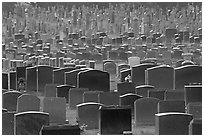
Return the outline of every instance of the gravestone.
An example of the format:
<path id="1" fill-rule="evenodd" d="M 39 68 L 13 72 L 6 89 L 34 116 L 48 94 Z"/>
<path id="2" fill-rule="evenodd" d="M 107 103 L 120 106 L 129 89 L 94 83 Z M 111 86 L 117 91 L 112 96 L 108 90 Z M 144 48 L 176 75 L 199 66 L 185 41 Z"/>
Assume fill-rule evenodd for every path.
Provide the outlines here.
<path id="1" fill-rule="evenodd" d="M 40 132 L 42 136 L 43 135 L 80 135 L 80 129 L 79 125 L 72 125 L 68 124 L 70 125 L 64 124 L 66 125 L 54 125 L 44 126 L 42 127 Z"/>
<path id="2" fill-rule="evenodd" d="M 158 104 L 158 113 L 163 113 L 172 112 L 176 112 L 185 113 L 185 103 L 184 101 L 176 100 L 171 100 L 165 101 L 161 100 Z"/>
<path id="3" fill-rule="evenodd" d="M 118 67 L 118 77 L 120 77 L 120 71 L 126 69 L 130 69 L 130 66 L 127 64 L 119 64 Z"/>
<path id="4" fill-rule="evenodd" d="M 101 94 L 100 92 L 98 97 L 99 103 L 106 105 L 119 105 L 119 93 L 115 92 L 102 92 Z"/>
<path id="5" fill-rule="evenodd" d="M 174 73 L 174 69 L 172 67 L 166 66 L 155 66 L 157 67 L 147 68 L 146 71 L 146 84 L 152 85 L 157 89 L 165 90 L 168 89 L 173 89 L 173 85 Z"/>
<path id="6" fill-rule="evenodd" d="M 189 134 L 188 130 L 188 126 L 193 118 L 193 116 L 189 114 L 183 113 L 174 112 L 176 113 L 171 112 L 173 113 L 159 113 L 155 115 L 155 131 L 156 135 L 187 135 Z"/>
<path id="7" fill-rule="evenodd" d="M 85 71 L 78 73 L 78 87 L 81 88 L 88 88 L 90 90 L 94 90 L 92 91 L 96 90 L 100 91 L 109 92 L 110 90 L 109 74 L 106 72 L 105 72 L 98 70 L 88 70 L 86 71 Z"/>
<path id="8" fill-rule="evenodd" d="M 103 60 L 103 72 L 104 70 L 104 64 L 110 62 L 114 62 L 114 60 Z"/>
<path id="9" fill-rule="evenodd" d="M 164 100 L 165 92 L 167 91 L 163 90 L 157 90 L 159 89 L 155 90 L 149 90 L 148 93 L 148 97 L 159 98 L 157 99 Z"/>
<path id="10" fill-rule="evenodd" d="M 20 96 L 19 96 L 17 100 L 17 110 L 18 114 L 19 112 L 34 111 L 40 111 L 40 100 L 37 96 L 29 94 L 24 94 Z"/>
<path id="11" fill-rule="evenodd" d="M 77 68 L 72 67 L 68 67 L 66 68 L 62 68 L 54 70 L 53 71 L 53 83 L 61 84 L 65 84 L 65 72 L 69 72 Z"/>
<path id="12" fill-rule="evenodd" d="M 36 91 L 37 93 L 37 67 L 27 67 L 26 70 L 26 90 L 27 92 L 32 91 Z"/>
<path id="13" fill-rule="evenodd" d="M 66 98 L 66 103 L 70 102 L 69 101 L 69 90 L 72 88 L 76 88 L 74 86 L 68 85 L 60 85 L 56 87 L 57 97 L 62 97 Z"/>
<path id="14" fill-rule="evenodd" d="M 177 68 L 173 69 L 175 70 L 174 74 L 175 72 L 174 88 L 175 89 L 184 89 L 185 84 L 186 85 L 189 85 L 191 83 L 202 83 L 202 66 L 190 65 L 186 66 L 184 66 Z"/>
<path id="15" fill-rule="evenodd" d="M 52 124 L 64 124 L 66 121 L 66 100 L 65 98 L 51 97 L 45 97 L 43 101 L 43 112 L 49 113 L 49 123 Z"/>
<path id="16" fill-rule="evenodd" d="M 186 111 L 188 114 L 192 114 L 194 119 L 202 119 L 202 103 L 200 102 L 191 102 L 193 103 L 188 103 L 188 105 L 186 107 Z"/>
<path id="17" fill-rule="evenodd" d="M 136 92 L 139 96 L 140 95 L 144 97 L 148 97 L 148 92 L 149 90 L 153 90 L 154 88 L 154 86 L 150 85 L 140 85 L 142 86 L 137 86 L 136 88 Z"/>
<path id="18" fill-rule="evenodd" d="M 8 89 L 8 73 L 2 73 L 2 89 Z"/>
<path id="19" fill-rule="evenodd" d="M 130 106 L 131 108 L 131 113 L 133 116 L 134 112 L 134 102 L 139 99 L 143 97 L 142 96 L 132 93 L 126 93 L 128 94 L 121 95 L 120 98 L 119 105 L 122 106 Z"/>
<path id="20" fill-rule="evenodd" d="M 188 103 L 195 102 L 202 102 L 202 86 L 200 85 L 186 85 L 184 89 L 185 89 L 184 96 L 185 94 L 185 104 L 187 107 Z"/>
<path id="21" fill-rule="evenodd" d="M 126 81 L 126 77 L 130 77 L 131 75 L 131 69 L 124 69 L 126 70 L 121 70 L 120 73 L 120 82 L 125 82 Z"/>
<path id="22" fill-rule="evenodd" d="M 131 68 L 136 65 L 139 65 L 140 63 L 140 58 L 138 57 L 129 57 L 128 60 L 128 64 L 129 64 Z"/>
<path id="23" fill-rule="evenodd" d="M 16 72 L 14 71 L 12 72 L 10 72 L 10 89 L 15 90 L 16 90 L 17 82 L 16 76 Z M 3 79 L 2 78 L 2 80 L 3 80 Z"/>
<path id="24" fill-rule="evenodd" d="M 121 83 L 117 83 L 117 92 L 120 94 L 118 95 L 123 95 L 127 93 L 135 93 L 135 84 L 131 82 L 123 82 Z"/>
<path id="25" fill-rule="evenodd" d="M 76 105 L 79 105 L 77 104 L 83 103 L 83 93 L 89 90 L 86 88 L 71 88 L 69 91 L 69 108 L 72 109 L 76 109 Z"/>
<path id="26" fill-rule="evenodd" d="M 17 98 L 22 95 L 20 92 L 16 91 L 10 91 L 3 93 L 2 98 L 2 107 L 8 110 L 9 111 L 16 111 L 17 105 Z"/>
<path id="27" fill-rule="evenodd" d="M 48 84 L 52 83 L 52 79 L 53 73 L 54 68 L 49 66 L 38 66 L 38 92 L 41 92 L 41 94 L 44 90 L 45 85 Z"/>
<path id="28" fill-rule="evenodd" d="M 104 71 L 106 71 L 111 75 L 112 73 L 112 75 L 116 74 L 116 64 L 113 62 L 108 62 L 104 64 Z"/>
<path id="29" fill-rule="evenodd" d="M 144 64 L 142 64 L 132 67 L 131 76 L 132 82 L 135 83 L 136 86 L 139 86 L 145 84 L 145 71 L 148 67 L 149 68 L 157 66 L 149 63 L 148 64 L 146 63 Z"/>
<path id="30" fill-rule="evenodd" d="M 39 135 L 41 127 L 44 125 L 49 125 L 49 114 L 44 112 L 34 111 L 27 111 L 29 112 L 24 112 L 15 114 L 14 117 L 14 134 L 17 135 Z"/>
<path id="31" fill-rule="evenodd" d="M 92 102 L 100 103 L 99 102 L 99 97 L 98 99 L 99 94 L 103 91 L 87 91 L 89 92 L 84 92 L 83 97 L 83 103 Z"/>
<path id="32" fill-rule="evenodd" d="M 131 109 L 127 107 L 107 107 L 101 106 L 99 109 L 99 131 L 101 135 L 120 135 L 124 133 L 126 131 L 132 131 L 131 113 Z"/>
<path id="33" fill-rule="evenodd" d="M 2 113 L 2 135 L 14 135 L 14 116 L 15 112 L 4 112 L 6 113 Z"/>
<path id="34" fill-rule="evenodd" d="M 189 127 L 189 135 L 202 135 L 202 119 L 194 119 L 190 122 Z"/>
<path id="35" fill-rule="evenodd" d="M 184 101 L 185 100 L 184 97 L 184 91 L 178 91 L 172 90 L 174 91 L 166 91 L 165 94 L 165 100 L 179 100 Z"/>
<path id="36" fill-rule="evenodd" d="M 59 84 L 46 84 L 44 90 L 44 94 L 45 92 L 44 96 L 47 97 L 57 97 L 56 92 L 57 94 L 56 89 Z"/>
<path id="37" fill-rule="evenodd" d="M 134 119 L 136 126 L 145 125 L 154 125 L 155 123 L 155 115 L 157 112 L 157 108 L 158 102 L 161 100 L 154 98 L 148 98 L 144 97 L 144 98 L 139 99 L 134 102 L 134 113 L 135 119 Z"/>
<path id="38" fill-rule="evenodd" d="M 99 127 L 99 107 L 103 105 L 102 104 L 93 102 L 88 102 L 90 103 L 86 103 L 78 104 L 77 107 L 77 118 L 79 122 L 79 124 L 80 126 L 85 125 L 87 125 L 87 129 L 98 129 Z"/>
<path id="39" fill-rule="evenodd" d="M 65 82 L 67 85 L 71 85 L 77 87 L 77 76 L 79 72 L 84 71 L 89 69 L 76 69 L 68 72 L 65 72 Z"/>

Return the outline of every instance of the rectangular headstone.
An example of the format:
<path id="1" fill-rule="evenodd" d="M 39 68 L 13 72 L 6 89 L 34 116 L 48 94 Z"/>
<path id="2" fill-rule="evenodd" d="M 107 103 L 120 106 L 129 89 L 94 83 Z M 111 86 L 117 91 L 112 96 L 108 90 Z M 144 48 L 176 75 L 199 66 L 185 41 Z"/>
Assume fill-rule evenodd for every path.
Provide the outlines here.
<path id="1" fill-rule="evenodd" d="M 15 112 L 4 112 L 6 113 L 2 113 L 2 135 L 14 135 L 14 116 Z"/>
<path id="2" fill-rule="evenodd" d="M 189 127 L 189 135 L 202 135 L 202 119 L 194 119 L 190 122 Z"/>
<path id="3" fill-rule="evenodd" d="M 106 105 L 119 105 L 119 93 L 115 92 L 102 92 L 104 93 L 100 93 L 98 97 L 99 99 L 98 98 L 99 102 L 100 103 Z"/>
<path id="4" fill-rule="evenodd" d="M 17 76 L 16 78 L 16 72 L 14 71 L 12 72 L 10 72 L 10 89 L 16 90 L 17 82 L 17 78 L 16 80 Z"/>
<path id="5" fill-rule="evenodd" d="M 184 97 L 184 91 L 177 91 L 173 90 L 175 91 L 169 91 L 165 92 L 165 100 L 180 100 L 184 101 L 185 100 Z"/>
<path id="6" fill-rule="evenodd" d="M 185 88 L 185 95 L 184 93 L 185 97 L 185 104 L 187 107 L 188 103 L 193 102 L 202 102 L 202 85 L 186 85 Z"/>
<path id="7" fill-rule="evenodd" d="M 46 84 L 44 90 L 45 95 L 44 93 L 45 97 L 57 97 L 57 94 L 56 89 L 59 84 Z"/>
<path id="8" fill-rule="evenodd" d="M 2 73 L 2 89 L 8 89 L 8 73 Z"/>
<path id="9" fill-rule="evenodd" d="M 49 121 L 51 125 L 51 123 L 56 124 L 64 124 L 66 121 L 66 99 L 64 98 L 49 97 L 45 97 L 43 103 L 43 112 L 45 112 L 49 113 Z"/>
<path id="10" fill-rule="evenodd" d="M 24 112 L 15 114 L 14 117 L 14 134 L 17 135 L 39 135 L 41 129 L 43 125 L 49 125 L 49 114 L 47 113 L 35 111 L 27 111 L 29 112 Z"/>
<path id="11" fill-rule="evenodd" d="M 119 108 L 111 107 L 103 107 L 103 106 L 99 108 L 99 130 L 101 135 L 119 135 L 123 134 L 124 131 L 132 131 L 131 113 L 131 109 L 130 108 L 126 108 L 118 107 Z"/>
<path id="12" fill-rule="evenodd" d="M 7 91 L 9 92 L 4 92 L 2 96 L 2 107 L 8 110 L 9 111 L 16 111 L 17 105 L 17 101 L 18 97 L 22 95 L 20 92 L 16 91 Z"/>
<path id="13" fill-rule="evenodd" d="M 169 100 L 167 101 L 160 101 L 158 104 L 158 113 L 175 112 L 178 112 L 185 113 L 185 103 L 184 101 L 176 100 Z"/>
<path id="14" fill-rule="evenodd" d="M 117 83 L 117 90 L 119 94 L 119 95 L 123 95 L 127 93 L 135 93 L 135 84 L 131 82 L 123 82 L 121 83 Z"/>
<path id="15" fill-rule="evenodd" d="M 32 91 L 36 91 L 37 93 L 37 67 L 30 67 L 26 68 L 26 90 L 27 92 Z"/>
<path id="16" fill-rule="evenodd" d="M 83 103 L 90 102 L 95 102 L 99 103 L 99 97 L 98 99 L 99 94 L 103 91 L 87 91 L 89 92 L 84 92 L 83 97 Z"/>
<path id="17" fill-rule="evenodd" d="M 81 103 L 83 103 L 83 93 L 89 90 L 86 88 L 71 88 L 69 91 L 69 108 L 74 109 L 77 107 L 75 106 Z"/>
<path id="18" fill-rule="evenodd" d="M 56 87 L 57 97 L 65 97 L 66 99 L 66 103 L 69 103 L 69 90 L 72 88 L 76 88 L 74 86 L 68 85 L 59 85 Z"/>
<path id="19" fill-rule="evenodd" d="M 149 90 L 148 93 L 148 97 L 159 98 L 157 99 L 164 100 L 165 92 L 165 90 L 160 90 L 162 91 L 158 90 Z"/>
<path id="20" fill-rule="evenodd" d="M 186 111 L 188 114 L 192 114 L 194 119 L 202 119 L 202 103 L 200 102 L 201 103 L 198 102 L 194 103 L 196 102 L 192 103 L 188 103 L 188 105 L 186 107 Z"/>

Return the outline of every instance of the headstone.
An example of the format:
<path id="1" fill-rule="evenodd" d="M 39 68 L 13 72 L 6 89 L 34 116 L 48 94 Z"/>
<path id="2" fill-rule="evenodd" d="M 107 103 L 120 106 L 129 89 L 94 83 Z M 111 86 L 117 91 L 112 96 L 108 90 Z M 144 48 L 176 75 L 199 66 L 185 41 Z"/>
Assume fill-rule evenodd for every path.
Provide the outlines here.
<path id="1" fill-rule="evenodd" d="M 188 103 L 195 102 L 202 102 L 202 86 L 200 85 L 187 85 L 184 87 L 185 91 L 184 93 L 185 97 L 185 104 L 187 107 Z"/>
<path id="2" fill-rule="evenodd" d="M 169 91 L 165 92 L 165 100 L 179 100 L 184 101 L 185 100 L 184 97 L 184 91 Z"/>
<path id="3" fill-rule="evenodd" d="M 78 87 L 81 88 L 89 88 L 87 89 L 91 90 L 95 91 L 93 90 L 103 91 L 107 92 L 111 90 L 110 89 L 109 74 L 106 72 L 105 72 L 98 70 L 89 70 L 81 72 L 78 75 Z"/>
<path id="4" fill-rule="evenodd" d="M 2 73 L 2 89 L 8 89 L 8 73 Z"/>
<path id="5" fill-rule="evenodd" d="M 118 70 L 117 74 L 118 72 L 118 77 L 120 77 L 120 71 L 126 69 L 130 69 L 130 66 L 127 64 L 122 64 L 118 65 Z"/>
<path id="6" fill-rule="evenodd" d="M 184 66 L 177 68 L 173 69 L 175 70 L 174 74 L 175 73 L 174 89 L 184 89 L 184 88 L 185 85 L 189 85 L 191 83 L 202 83 L 202 66 L 190 65 L 186 66 Z"/>
<path id="7" fill-rule="evenodd" d="M 137 86 L 136 88 L 136 92 L 139 96 L 140 95 L 144 97 L 148 97 L 148 92 L 149 90 L 153 90 L 154 88 L 154 86 L 150 85 L 140 85 L 142 86 Z"/>
<path id="8" fill-rule="evenodd" d="M 158 90 L 149 90 L 148 93 L 148 97 L 151 97 L 156 98 L 162 100 L 164 100 L 165 92 L 167 91 L 163 90 L 160 90 L 156 89 Z"/>
<path id="9" fill-rule="evenodd" d="M 65 98 L 51 97 L 45 97 L 43 101 L 43 112 L 49 113 L 49 120 L 50 124 L 64 124 L 66 121 L 66 100 Z"/>
<path id="10" fill-rule="evenodd" d="M 188 103 L 188 105 L 186 107 L 186 111 L 188 114 L 192 114 L 194 119 L 202 119 L 202 103 L 200 102 L 194 102 L 192 103 Z"/>
<path id="11" fill-rule="evenodd" d="M 187 135 L 189 134 L 188 129 L 188 125 L 189 125 L 191 120 L 193 119 L 192 115 L 184 113 L 180 113 L 176 112 L 174 113 L 160 113 L 155 115 L 155 131 L 156 135 Z"/>
<path id="12" fill-rule="evenodd" d="M 99 109 L 99 130 L 101 135 L 120 135 L 124 133 L 124 131 L 132 131 L 131 113 L 131 109 L 130 108 L 120 107 L 105 107 L 101 106 Z"/>
<path id="13" fill-rule="evenodd" d="M 157 66 L 149 63 L 147 64 L 142 64 L 132 67 L 131 77 L 133 84 L 134 82 L 136 86 L 144 85 L 145 83 L 145 71 L 148 67 L 149 68 Z"/>
<path id="14" fill-rule="evenodd" d="M 170 100 L 166 101 L 168 100 L 165 101 L 161 100 L 158 104 L 158 113 L 163 113 L 172 112 L 176 112 L 185 113 L 185 103 L 184 101 L 176 100 Z"/>
<path id="15" fill-rule="evenodd" d="M 3 93 L 2 98 L 2 107 L 8 110 L 9 111 L 16 111 L 17 105 L 17 98 L 22 94 L 20 92 L 16 91 L 11 91 Z"/>
<path id="16" fill-rule="evenodd" d="M 46 84 L 44 90 L 44 94 L 45 92 L 44 96 L 47 97 L 57 97 L 56 92 L 57 94 L 56 89 L 59 84 Z"/>
<path id="17" fill-rule="evenodd" d="M 99 103 L 89 102 L 90 103 L 86 103 L 78 104 L 77 107 L 77 118 L 79 122 L 79 124 L 80 126 L 85 125 L 87 126 L 87 129 L 98 129 L 99 127 L 99 107 L 103 105 Z"/>
<path id="18" fill-rule="evenodd" d="M 154 125 L 155 123 L 155 115 L 157 112 L 157 108 L 158 102 L 161 100 L 154 98 L 145 98 L 147 97 L 139 99 L 134 102 L 134 109 L 135 123 L 137 126 L 144 125 Z"/>
<path id="19" fill-rule="evenodd" d="M 22 80 L 25 84 L 26 80 L 26 67 L 18 67 L 16 68 L 17 80 L 17 90 L 20 90 L 20 88 L 26 88 L 24 87 L 20 87 L 20 85 Z"/>
<path id="20" fill-rule="evenodd" d="M 202 135 L 202 119 L 194 119 L 190 122 L 189 127 L 189 135 Z"/>
<path id="21" fill-rule="evenodd" d="M 49 114 L 44 112 L 34 111 L 27 111 L 29 112 L 24 112 L 15 114 L 14 117 L 14 134 L 17 135 L 39 135 L 41 127 L 44 125 L 49 125 Z"/>
<path id="22" fill-rule="evenodd" d="M 103 93 L 99 93 L 98 99 L 99 97 L 99 103 L 106 105 L 119 105 L 119 93 L 115 92 L 101 92 Z"/>
<path id="23" fill-rule="evenodd" d="M 2 135 L 14 135 L 14 116 L 15 112 L 4 112 L 6 113 L 2 113 Z"/>
<path id="24" fill-rule="evenodd" d="M 155 66 L 157 67 L 147 68 L 146 73 L 146 78 L 147 82 L 146 84 L 152 85 L 157 89 L 165 90 L 166 89 L 173 89 L 173 85 L 174 73 L 174 69 L 172 67 L 166 66 Z"/>
<path id="25" fill-rule="evenodd" d="M 138 57 L 129 57 L 128 60 L 128 64 L 129 64 L 131 68 L 136 65 L 139 65 L 140 63 L 140 58 Z"/>
<path id="26" fill-rule="evenodd" d="M 17 82 L 16 76 L 16 72 L 14 71 L 12 72 L 10 72 L 10 89 L 16 90 Z"/>
<path id="27" fill-rule="evenodd" d="M 52 77 L 54 68 L 53 68 L 49 66 L 38 66 L 38 73 L 37 71 L 38 75 L 38 92 L 41 92 L 41 94 L 44 90 L 45 85 L 48 84 L 52 83 Z"/>
<path id="28" fill-rule="evenodd" d="M 37 93 L 37 67 L 27 67 L 26 70 L 26 90 L 27 92 L 32 91 L 36 91 Z"/>
<path id="29" fill-rule="evenodd" d="M 40 132 L 42 136 L 43 135 L 80 135 L 80 129 L 79 125 L 70 125 L 64 124 L 66 125 L 54 125 L 44 126 L 42 127 Z"/>
<path id="30" fill-rule="evenodd" d="M 127 80 L 126 80 L 128 76 L 130 79 L 131 75 L 131 71 L 133 70 L 129 69 L 123 69 L 125 70 L 121 70 L 120 73 L 120 82 L 127 82 Z"/>
<path id="31" fill-rule="evenodd" d="M 56 87 L 57 97 L 62 97 L 66 98 L 66 103 L 70 102 L 69 101 L 69 92 L 70 88 L 76 88 L 74 86 L 68 85 L 60 85 Z"/>
<path id="32" fill-rule="evenodd" d="M 128 94 L 121 95 L 120 98 L 120 104 L 118 105 L 123 106 L 131 106 L 131 113 L 133 116 L 134 112 L 134 102 L 139 99 L 143 97 L 142 96 L 132 93 L 126 93 Z"/>
<path id="33" fill-rule="evenodd" d="M 100 103 L 99 102 L 99 97 L 98 99 L 99 94 L 103 91 L 87 91 L 89 92 L 84 92 L 83 97 L 83 103 L 92 102 Z"/>
<path id="34" fill-rule="evenodd" d="M 118 95 L 123 95 L 127 93 L 135 93 L 135 84 L 131 82 L 123 82 L 121 83 L 117 83 L 117 92 L 120 94 Z"/>
<path id="35" fill-rule="evenodd" d="M 111 75 L 117 74 L 116 73 L 116 64 L 113 62 L 108 62 L 104 64 L 104 71 L 106 71 Z"/>
<path id="36" fill-rule="evenodd" d="M 89 90 L 86 88 L 71 88 L 69 91 L 69 108 L 74 109 L 76 109 L 76 105 L 81 104 L 79 103 L 83 103 L 83 93 Z"/>
<path id="37" fill-rule="evenodd" d="M 18 114 L 19 112 L 34 111 L 40 111 L 40 100 L 37 96 L 29 94 L 24 94 L 20 96 L 19 96 L 17 100 L 17 110 Z"/>

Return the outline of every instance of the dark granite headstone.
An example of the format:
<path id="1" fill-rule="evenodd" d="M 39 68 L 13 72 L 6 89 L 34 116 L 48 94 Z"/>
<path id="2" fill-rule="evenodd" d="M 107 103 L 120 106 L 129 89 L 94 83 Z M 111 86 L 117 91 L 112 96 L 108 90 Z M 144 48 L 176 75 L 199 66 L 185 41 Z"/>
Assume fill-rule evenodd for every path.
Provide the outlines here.
<path id="1" fill-rule="evenodd" d="M 38 92 L 43 92 L 44 90 L 45 85 L 48 84 L 52 83 L 52 79 L 53 73 L 54 68 L 49 66 L 38 66 Z"/>
<path id="2" fill-rule="evenodd" d="M 120 73 L 120 82 L 125 82 L 126 81 L 126 77 L 131 76 L 131 71 L 133 70 L 129 69 L 124 69 L 126 70 L 121 70 Z"/>
<path id="3" fill-rule="evenodd" d="M 180 100 L 184 101 L 185 100 L 184 97 L 184 91 L 169 91 L 165 92 L 165 100 Z"/>
<path id="4" fill-rule="evenodd" d="M 66 103 L 70 102 L 69 101 L 69 92 L 70 88 L 76 88 L 74 86 L 68 85 L 60 85 L 56 87 L 57 97 L 65 97 L 66 99 Z"/>
<path id="5" fill-rule="evenodd" d="M 20 87 L 19 86 L 21 85 L 19 85 L 21 82 L 22 79 L 25 83 L 26 81 L 26 67 L 18 67 L 16 68 L 17 80 L 17 89 L 18 91 Z M 24 86 L 24 88 L 25 88 L 25 87 Z"/>
<path id="6" fill-rule="evenodd" d="M 185 84 L 186 85 L 189 85 L 191 83 L 202 83 L 202 66 L 190 65 L 186 66 L 184 66 L 177 68 L 173 69 L 176 71 L 174 72 L 175 74 L 174 89 L 184 89 Z"/>
<path id="7" fill-rule="evenodd" d="M 99 107 L 103 105 L 102 104 L 93 102 L 88 102 L 90 103 L 86 103 L 78 104 L 77 107 L 77 118 L 79 122 L 79 124 L 80 126 L 85 125 L 87 125 L 87 129 L 98 129 L 99 127 Z"/>
<path id="8" fill-rule="evenodd" d="M 37 67 L 30 67 L 26 68 L 26 90 L 27 92 L 32 91 L 36 91 L 37 93 Z"/>
<path id="9" fill-rule="evenodd" d="M 184 96 L 185 94 L 185 104 L 187 107 L 188 103 L 193 102 L 202 102 L 202 86 L 200 85 L 186 85 L 184 89 L 185 89 Z"/>
<path id="10" fill-rule="evenodd" d="M 98 94 L 100 95 L 98 96 L 99 100 L 100 103 L 106 105 L 119 105 L 119 93 L 115 92 L 103 92 Z"/>
<path id="11" fill-rule="evenodd" d="M 157 99 L 164 100 L 165 92 L 167 91 L 163 90 L 157 90 L 159 89 L 155 90 L 149 90 L 148 93 L 148 97 L 159 98 Z"/>
<path id="12" fill-rule="evenodd" d="M 178 112 L 185 113 L 185 103 L 184 101 L 176 100 L 167 100 L 169 101 L 165 100 L 167 101 L 160 101 L 158 104 L 158 113 L 174 112 Z"/>
<path id="13" fill-rule="evenodd" d="M 155 123 L 155 115 L 157 112 L 157 107 L 158 103 L 160 100 L 155 98 L 151 98 L 147 97 L 149 98 L 144 97 L 139 99 L 134 102 L 134 111 L 135 111 L 134 113 L 135 119 L 134 119 L 137 126 L 142 125 L 154 125 Z"/>
<path id="14" fill-rule="evenodd" d="M 12 72 L 10 72 L 10 89 L 15 90 L 16 90 L 17 82 L 17 78 L 16 80 L 17 76 L 16 78 L 16 72 L 14 71 Z"/>
<path id="15" fill-rule="evenodd" d="M 85 71 L 78 73 L 78 87 L 81 88 L 88 88 L 89 90 L 93 90 L 93 91 L 95 90 L 109 92 L 110 90 L 110 83 L 109 74 L 106 72 L 105 72 L 98 70 L 88 70 L 86 71 Z"/>
<path id="16" fill-rule="evenodd" d="M 132 131 L 131 113 L 131 109 L 126 107 L 107 107 L 101 106 L 99 109 L 99 130 L 101 135 L 119 135 L 123 134 L 124 131 Z"/>
<path id="17" fill-rule="evenodd" d="M 2 135 L 14 135 L 14 116 L 15 112 L 4 112 L 6 113 L 2 113 Z"/>
<path id="18" fill-rule="evenodd" d="M 121 83 L 117 83 L 117 92 L 120 94 L 118 95 L 123 95 L 127 93 L 135 93 L 135 84 L 131 82 L 123 82 Z"/>
<path id="19" fill-rule="evenodd" d="M 3 93 L 2 98 L 2 107 L 8 110 L 9 111 L 16 111 L 17 105 L 17 100 L 20 95 L 22 95 L 20 92 L 16 91 L 11 91 Z"/>
<path id="20" fill-rule="evenodd" d="M 150 85 L 140 85 L 142 86 L 137 86 L 136 88 L 136 92 L 139 96 L 140 95 L 144 97 L 148 97 L 148 92 L 149 90 L 153 90 L 154 88 L 154 86 Z"/>
<path id="21" fill-rule="evenodd" d="M 28 94 L 24 94 L 20 96 L 19 96 L 17 100 L 17 110 L 18 114 L 19 112 L 34 111 L 40 111 L 40 100 L 37 96 Z"/>
<path id="22" fill-rule="evenodd" d="M 76 105 L 79 105 L 77 104 L 83 103 L 83 93 L 89 90 L 86 88 L 71 88 L 69 91 L 69 108 L 72 109 L 76 109 Z"/>
<path id="23" fill-rule="evenodd" d="M 155 66 L 157 67 L 148 68 L 146 71 L 146 78 L 147 82 L 146 84 L 152 85 L 157 89 L 162 89 L 160 90 L 165 89 L 163 90 L 168 89 L 173 89 L 173 85 L 174 73 L 174 69 L 172 67 L 166 66 Z"/>
<path id="24" fill-rule="evenodd" d="M 132 67 L 131 77 L 133 84 L 134 82 L 136 86 L 142 85 L 145 84 L 145 70 L 148 68 L 154 67 L 157 65 L 149 64 L 142 64 Z"/>
<path id="25" fill-rule="evenodd" d="M 40 132 L 41 135 L 80 135 L 80 129 L 79 125 L 73 125 L 65 124 L 63 125 L 57 125 L 43 126 Z"/>
<path id="26" fill-rule="evenodd" d="M 49 114 L 44 112 L 34 111 L 27 111 L 29 112 L 24 112 L 15 114 L 14 117 L 14 134 L 17 135 L 39 135 L 41 129 L 43 125 L 49 125 Z"/>
<path id="27" fill-rule="evenodd" d="M 190 122 L 189 127 L 189 135 L 202 135 L 202 119 L 194 119 Z"/>
<path id="28" fill-rule="evenodd" d="M 176 112 L 174 113 L 159 113 L 155 115 L 155 131 L 156 135 L 188 135 L 189 133 L 188 126 L 193 118 L 193 116 L 189 114 L 184 113 L 180 113 Z"/>
<path id="29" fill-rule="evenodd" d="M 99 94 L 103 91 L 87 91 L 89 92 L 84 92 L 83 95 L 83 103 L 92 102 L 100 103 L 99 102 L 99 97 L 98 99 Z"/>
<path id="30" fill-rule="evenodd" d="M 2 89 L 8 89 L 8 73 L 2 73 Z"/>

